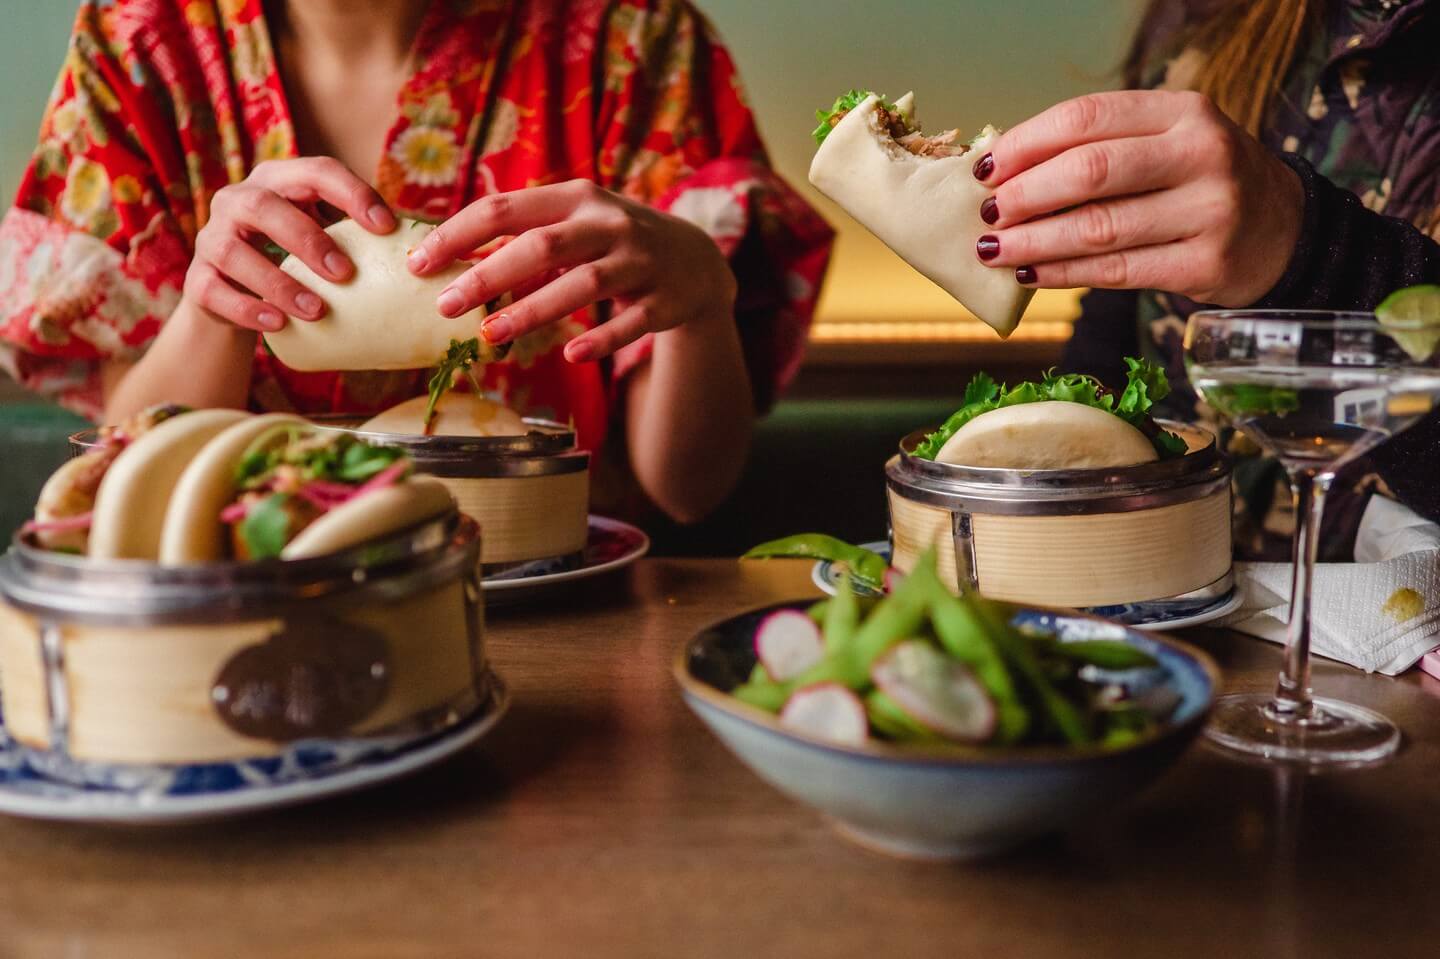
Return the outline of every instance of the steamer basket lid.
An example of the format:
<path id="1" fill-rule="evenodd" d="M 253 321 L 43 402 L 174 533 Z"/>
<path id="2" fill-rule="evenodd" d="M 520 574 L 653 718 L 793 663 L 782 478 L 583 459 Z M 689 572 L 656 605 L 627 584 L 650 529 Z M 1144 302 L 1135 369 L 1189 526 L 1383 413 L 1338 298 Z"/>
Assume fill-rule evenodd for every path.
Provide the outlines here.
<path id="1" fill-rule="evenodd" d="M 918 430 L 906 436 L 900 443 L 899 455 L 886 468 L 891 483 L 931 492 L 999 499 L 1088 499 L 1160 492 L 1213 481 L 1229 474 L 1229 463 L 1219 449 L 1215 435 L 1203 427 L 1167 420 L 1158 424 L 1188 441 L 1191 451 L 1181 457 L 1128 467 L 1068 470 L 1020 470 L 958 466 L 915 457 L 914 450 L 931 430 Z"/>
<path id="2" fill-rule="evenodd" d="M 366 592 L 397 600 L 478 570 L 480 529 L 473 519 L 454 511 L 360 547 L 310 559 L 212 563 L 170 567 L 138 560 L 101 561 L 39 549 L 17 537 L 0 561 L 0 597 L 21 610 L 46 619 L 114 625 L 146 625 L 238 622 L 283 615 L 298 604 L 345 597 Z"/>

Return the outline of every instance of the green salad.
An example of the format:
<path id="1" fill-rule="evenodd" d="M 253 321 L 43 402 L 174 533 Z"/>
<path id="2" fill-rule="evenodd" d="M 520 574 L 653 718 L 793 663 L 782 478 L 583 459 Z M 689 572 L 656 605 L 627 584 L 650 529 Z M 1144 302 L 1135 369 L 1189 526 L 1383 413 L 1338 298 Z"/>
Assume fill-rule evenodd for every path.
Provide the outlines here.
<path id="1" fill-rule="evenodd" d="M 786 609 L 768 615 L 756 629 L 757 662 L 748 681 L 731 691 L 738 700 L 779 716 L 782 723 L 838 743 L 857 744 L 874 739 L 899 743 L 952 743 L 999 746 L 1054 744 L 1082 748 L 1118 748 L 1148 736 L 1163 718 L 1164 704 L 1135 698 L 1119 678 L 1159 666 L 1149 654 L 1125 642 L 1110 640 L 1070 641 L 1013 627 L 1007 606 L 973 594 L 956 597 L 941 583 L 933 551 L 882 600 L 865 600 L 848 588 L 805 611 Z"/>

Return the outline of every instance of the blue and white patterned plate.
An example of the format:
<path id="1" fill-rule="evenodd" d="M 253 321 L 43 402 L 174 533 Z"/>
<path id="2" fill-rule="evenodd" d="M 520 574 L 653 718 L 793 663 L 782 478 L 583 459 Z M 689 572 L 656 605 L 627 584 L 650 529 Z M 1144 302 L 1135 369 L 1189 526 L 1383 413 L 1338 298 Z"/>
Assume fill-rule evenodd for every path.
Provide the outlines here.
<path id="1" fill-rule="evenodd" d="M 178 767 L 115 767 L 109 779 L 82 786 L 47 774 L 46 755 L 23 747 L 8 736 L 0 715 L 0 813 L 37 819 L 119 825 L 162 825 L 230 818 L 341 795 L 391 781 L 433 765 L 470 746 L 493 729 L 508 709 L 510 698 L 505 685 L 493 672 L 489 679 L 490 699 L 469 717 L 435 735 L 401 745 L 354 741 L 317 741 L 295 744 L 276 758 Z"/>
<path id="2" fill-rule="evenodd" d="M 1199 599 L 1187 604 L 1171 602 L 1163 604 L 1139 603 L 1089 608 L 1082 611 L 1138 629 L 1152 631 L 1170 631 L 1195 626 L 1221 619 L 1240 608 L 1243 598 L 1238 590 L 1233 589 L 1219 597 Z M 832 561 L 822 560 L 813 565 L 812 580 L 818 588 L 829 595 L 835 595 L 839 587 L 840 575 Z M 883 542 L 861 543 L 862 547 L 880 555 L 888 561 L 891 555 L 890 544 Z M 880 593 L 862 585 L 858 590 L 863 596 L 878 597 Z"/>

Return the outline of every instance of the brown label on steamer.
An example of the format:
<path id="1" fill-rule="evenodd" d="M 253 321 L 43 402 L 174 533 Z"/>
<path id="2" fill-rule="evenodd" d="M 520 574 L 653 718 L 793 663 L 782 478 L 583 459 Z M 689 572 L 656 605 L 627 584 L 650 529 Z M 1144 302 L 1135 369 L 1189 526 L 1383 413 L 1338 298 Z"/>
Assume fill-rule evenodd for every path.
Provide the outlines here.
<path id="1" fill-rule="evenodd" d="M 305 616 L 288 619 L 284 627 L 261 644 L 242 649 L 223 666 L 212 688 L 212 703 L 225 726 L 246 737 L 279 742 L 346 735 L 381 705 L 388 689 L 389 669 L 386 639 L 375 630 L 321 616 Z"/>

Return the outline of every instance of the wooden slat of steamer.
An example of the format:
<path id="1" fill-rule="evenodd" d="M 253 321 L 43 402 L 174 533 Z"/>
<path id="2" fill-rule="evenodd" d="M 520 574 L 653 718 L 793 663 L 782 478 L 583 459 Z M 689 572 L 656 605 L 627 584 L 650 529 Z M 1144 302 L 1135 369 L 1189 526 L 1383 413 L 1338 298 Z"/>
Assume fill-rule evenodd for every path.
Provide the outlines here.
<path id="1" fill-rule="evenodd" d="M 76 627 L 66 630 L 65 651 L 72 711 L 71 752 L 78 759 L 127 763 L 188 763 L 260 757 L 277 753 L 280 744 L 241 736 L 224 725 L 212 707 L 211 686 L 225 664 L 242 649 L 264 641 L 281 626 L 279 620 L 226 625 L 149 628 Z M 455 583 L 423 595 L 393 604 L 361 607 L 340 614 L 344 620 L 380 629 L 387 637 L 391 673 L 389 693 L 377 711 L 356 730 L 362 734 L 447 704 L 474 682 L 461 584 Z"/>
<path id="2" fill-rule="evenodd" d="M 462 510 L 481 525 L 482 563 L 510 563 L 570 554 L 584 550 L 588 535 L 589 475 L 586 470 L 574 473 L 546 476 L 507 478 L 465 478 L 439 477 L 450 489 Z"/>
<path id="3" fill-rule="evenodd" d="M 983 593 L 996 599 L 1066 606 L 1097 606 L 1176 596 L 1205 586 L 1222 577 L 1231 565 L 1229 491 L 1223 490 L 1202 500 L 1134 512 L 1061 517 L 973 515 L 977 564 Z"/>
<path id="4" fill-rule="evenodd" d="M 45 682 L 39 627 L 33 618 L 14 609 L 4 602 L 0 602 L 0 699 L 4 706 L 4 720 L 7 731 L 14 739 L 31 747 L 43 749 L 49 747 L 49 702 Z"/>
<path id="5" fill-rule="evenodd" d="M 1231 562 L 1229 490 L 1222 490 L 1203 500 L 1141 511 L 1080 516 L 1016 516 L 972 514 L 976 559 L 982 592 L 997 599 L 1063 606 L 1095 606 L 1169 597 L 1200 588 L 1224 576 Z M 895 553 L 894 564 L 903 571 L 910 569 L 929 545 L 935 544 L 941 580 L 957 585 L 950 511 L 914 503 L 890 492 Z"/>

